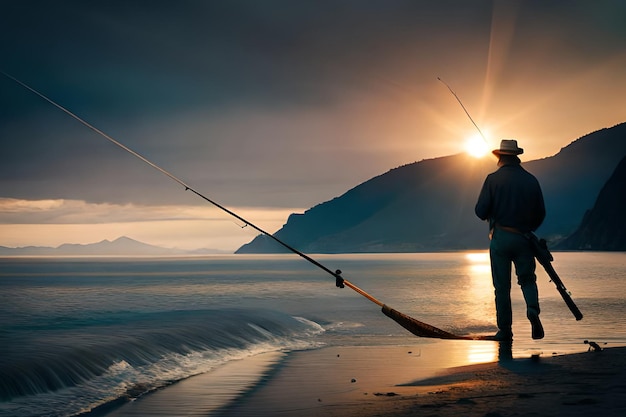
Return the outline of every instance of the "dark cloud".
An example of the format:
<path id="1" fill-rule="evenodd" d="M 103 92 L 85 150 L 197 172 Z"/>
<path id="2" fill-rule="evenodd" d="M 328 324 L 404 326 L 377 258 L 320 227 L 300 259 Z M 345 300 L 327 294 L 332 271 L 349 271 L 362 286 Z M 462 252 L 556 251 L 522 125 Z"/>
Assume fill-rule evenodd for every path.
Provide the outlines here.
<path id="1" fill-rule="evenodd" d="M 387 68 L 394 68 L 400 59 L 397 55 L 409 55 L 409 61 L 428 60 L 432 47 L 452 35 L 474 36 L 477 27 L 482 27 L 479 35 L 488 37 L 489 2 L 476 2 L 471 6 L 462 1 L 431 3 L 404 1 L 395 2 L 321 1 L 293 2 L 295 1 L 259 1 L 185 1 L 176 3 L 155 1 L 112 1 L 16 2 L 3 11 L 2 24 L 4 35 L 1 47 L 4 56 L 8 57 L 4 70 L 20 76 L 72 108 L 128 113 L 177 109 L 199 105 L 218 106 L 231 102 L 262 101 L 264 105 L 290 105 L 327 100 L 337 91 L 338 84 L 358 88 L 362 86 L 361 76 L 388 72 Z M 432 28 L 431 21 L 442 21 L 446 30 Z"/>

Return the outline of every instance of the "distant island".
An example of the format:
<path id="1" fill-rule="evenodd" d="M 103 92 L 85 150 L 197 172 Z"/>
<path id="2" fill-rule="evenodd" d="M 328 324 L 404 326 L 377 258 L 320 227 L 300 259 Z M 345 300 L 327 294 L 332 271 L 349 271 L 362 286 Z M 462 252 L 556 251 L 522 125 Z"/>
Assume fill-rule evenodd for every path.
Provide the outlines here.
<path id="1" fill-rule="evenodd" d="M 0 246 L 0 256 L 107 256 L 168 256 L 199 255 L 232 253 L 213 249 L 206 249 L 186 250 L 174 248 L 165 248 L 144 243 L 125 236 L 122 236 L 112 241 L 104 240 L 96 243 L 86 244 L 72 244 L 68 243 L 55 247 L 50 247 L 32 246 L 13 248 Z"/>

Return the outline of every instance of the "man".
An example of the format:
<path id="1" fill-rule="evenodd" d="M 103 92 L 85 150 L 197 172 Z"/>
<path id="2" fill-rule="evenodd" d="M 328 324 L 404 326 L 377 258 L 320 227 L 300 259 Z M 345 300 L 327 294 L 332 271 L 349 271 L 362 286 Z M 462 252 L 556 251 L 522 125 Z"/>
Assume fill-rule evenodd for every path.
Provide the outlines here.
<path id="1" fill-rule="evenodd" d="M 536 266 L 533 250 L 530 242 L 523 234 L 537 230 L 545 218 L 545 209 L 543 196 L 539 183 L 535 177 L 520 166 L 521 162 L 517 155 L 523 154 L 523 149 L 518 147 L 517 140 L 501 140 L 500 148 L 491 152 L 498 157 L 498 169 L 486 177 L 475 208 L 475 213 L 480 219 L 489 221 L 490 235 L 490 253 L 492 277 L 495 291 L 495 301 L 498 331 L 494 339 L 500 341 L 510 341 L 513 337 L 512 329 L 511 286 L 511 264 L 515 264 L 515 270 L 527 307 L 527 315 L 532 327 L 532 339 L 540 339 L 544 337 L 544 331 L 539 318 L 540 311 L 535 271 Z"/>

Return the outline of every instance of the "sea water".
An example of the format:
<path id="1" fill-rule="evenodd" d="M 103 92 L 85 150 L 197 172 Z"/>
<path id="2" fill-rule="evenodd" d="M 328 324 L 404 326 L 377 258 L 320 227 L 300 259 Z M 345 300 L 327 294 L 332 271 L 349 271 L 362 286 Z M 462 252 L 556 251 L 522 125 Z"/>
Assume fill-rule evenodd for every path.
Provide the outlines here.
<path id="1" fill-rule="evenodd" d="M 415 337 L 381 313 L 378 305 L 348 288 L 336 289 L 334 277 L 294 255 L 218 255 L 202 257 L 148 258 L 0 258 L 0 416 L 66 416 L 103 413 L 114 406 L 197 374 L 216 372 L 240 359 L 329 346 L 364 346 L 416 344 L 433 342 Z M 345 278 L 380 301 L 416 319 L 457 334 L 488 334 L 496 331 L 489 261 L 487 252 L 409 254 L 318 255 L 314 258 L 332 270 L 341 269 Z M 512 293 L 514 312 L 514 356 L 538 348 L 556 354 L 586 351 L 584 340 L 592 340 L 603 346 L 626 346 L 626 279 L 626 253 L 566 253 L 555 253 L 554 266 L 585 318 L 577 322 L 542 269 L 537 270 L 545 337 L 541 342 L 532 341 L 520 289 L 514 285 Z M 478 360 L 497 360 L 483 355 Z"/>

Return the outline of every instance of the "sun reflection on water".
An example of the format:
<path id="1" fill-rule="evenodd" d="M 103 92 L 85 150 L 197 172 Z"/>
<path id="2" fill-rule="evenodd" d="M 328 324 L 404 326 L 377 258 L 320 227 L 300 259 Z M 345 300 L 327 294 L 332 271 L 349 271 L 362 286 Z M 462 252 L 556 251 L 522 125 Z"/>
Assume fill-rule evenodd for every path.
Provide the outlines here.
<path id="1" fill-rule="evenodd" d="M 466 260 L 469 261 L 469 268 L 472 273 L 490 273 L 490 265 L 489 256 L 488 252 L 472 252 L 470 253 L 466 253 L 465 256 Z"/>
<path id="2" fill-rule="evenodd" d="M 467 277 L 467 285 L 465 286 L 463 296 L 465 301 L 464 304 L 472 309 L 468 314 L 476 324 L 481 323 L 493 323 L 495 318 L 494 296 L 489 257 L 489 253 L 485 251 L 483 252 L 471 252 L 465 253 L 464 275 Z"/>
<path id="3" fill-rule="evenodd" d="M 483 341 L 478 341 L 470 344 L 467 350 L 467 359 L 470 364 L 479 363 L 495 362 L 498 358 L 498 353 L 497 344 Z"/>

